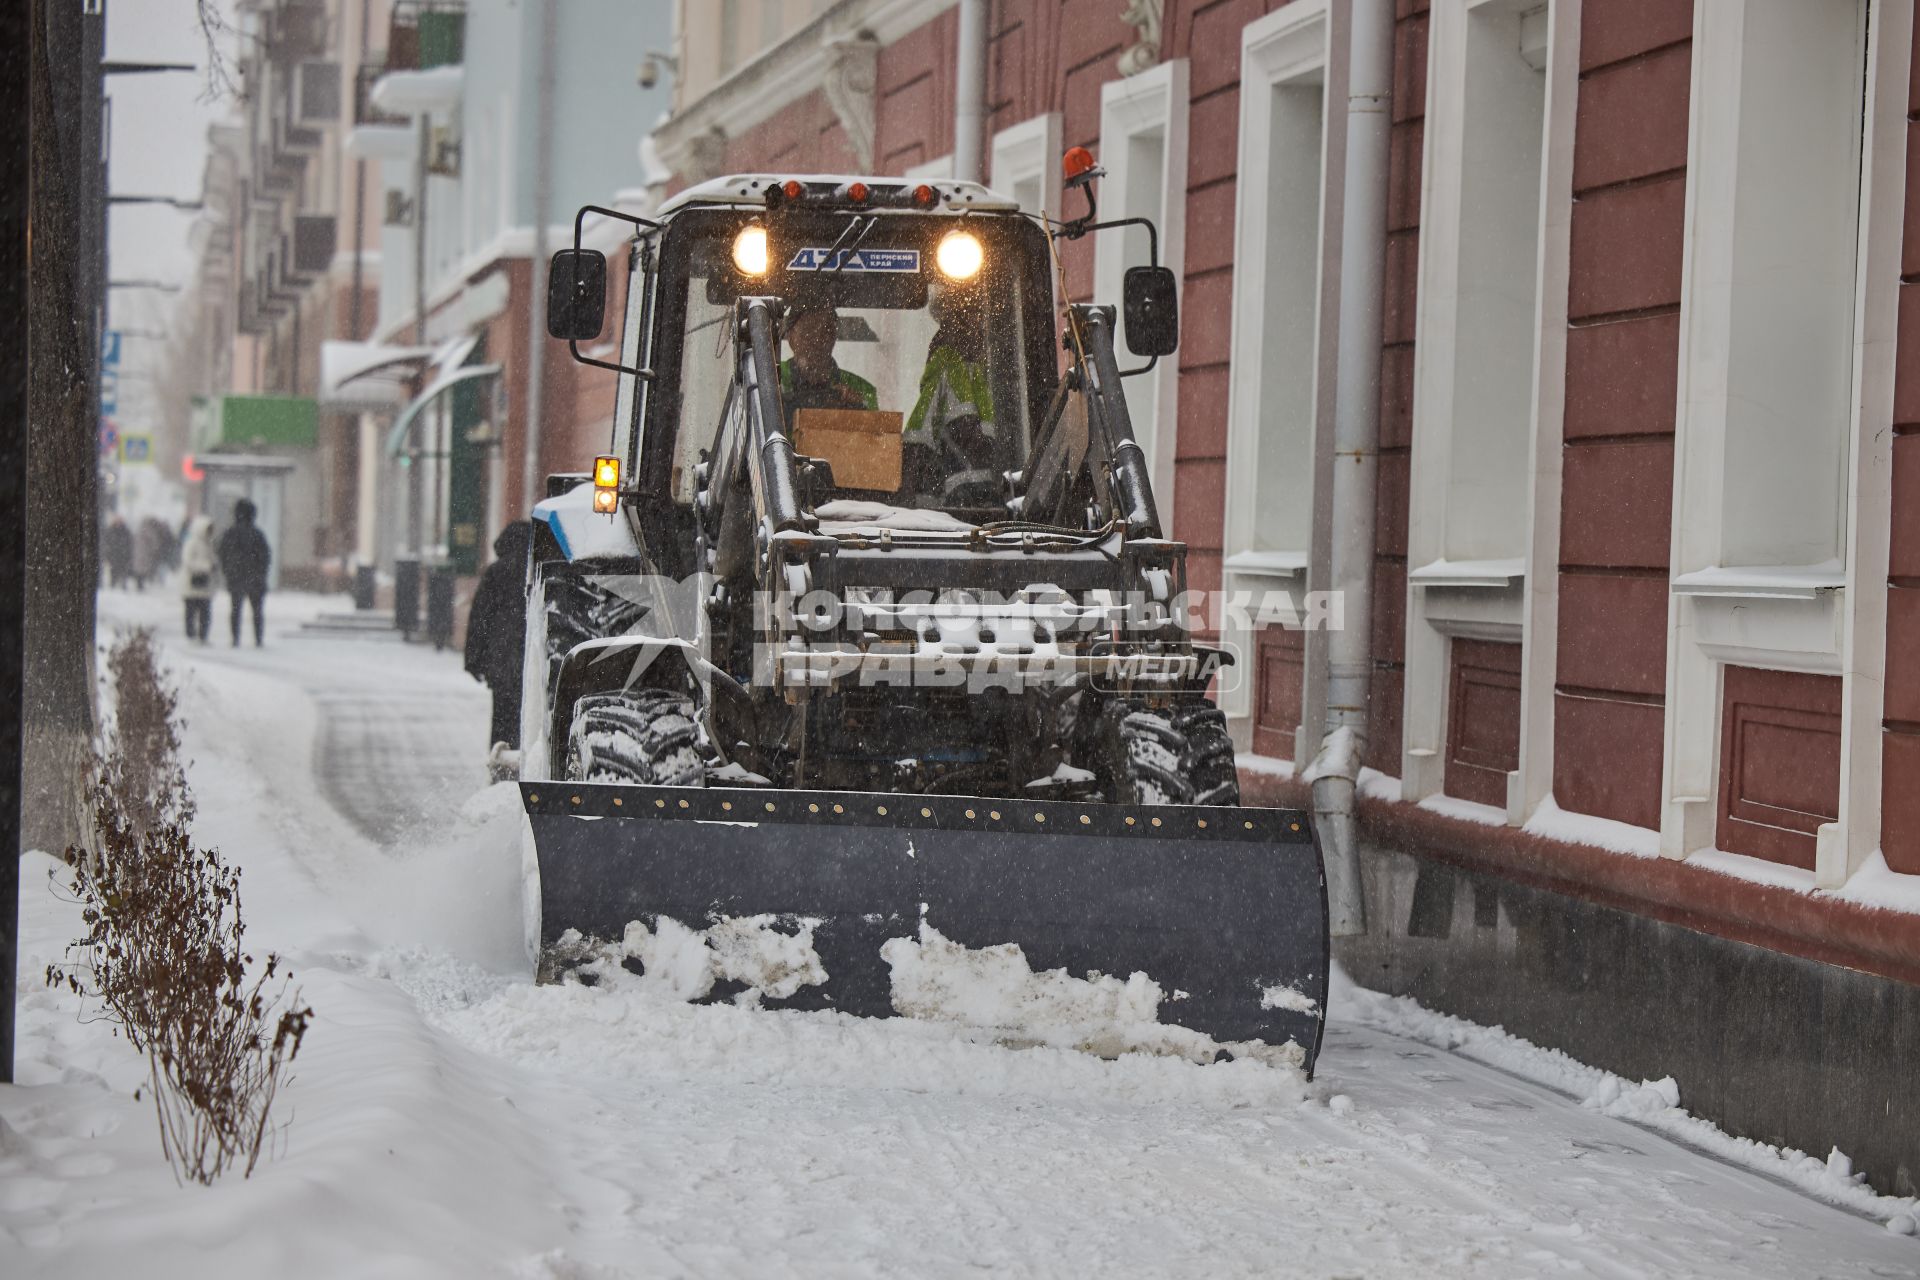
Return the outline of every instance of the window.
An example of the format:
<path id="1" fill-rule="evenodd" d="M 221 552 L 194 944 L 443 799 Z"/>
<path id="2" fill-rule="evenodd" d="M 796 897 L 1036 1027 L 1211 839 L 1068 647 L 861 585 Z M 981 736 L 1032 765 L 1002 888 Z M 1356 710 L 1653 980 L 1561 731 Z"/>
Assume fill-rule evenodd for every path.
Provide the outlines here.
<path id="1" fill-rule="evenodd" d="M 1107 174 L 1099 189 L 1102 220 L 1144 216 L 1158 227 L 1159 261 L 1179 277 L 1183 263 L 1187 140 L 1188 70 L 1186 60 L 1174 60 L 1133 77 L 1107 82 L 1102 88 L 1100 161 Z M 1177 360 L 1165 360 L 1151 372 L 1127 380 L 1126 397 L 1135 436 L 1149 462 L 1153 486 L 1164 519 L 1171 520 Z M 1095 248 L 1095 302 L 1119 306 L 1125 269 L 1148 263 L 1149 240 L 1143 227 L 1097 234 Z M 1136 364 L 1121 347 L 1122 369 Z"/>
<path id="2" fill-rule="evenodd" d="M 1423 226 L 1422 312 L 1416 338 L 1419 366 L 1414 399 L 1420 407 L 1413 471 L 1419 477 L 1432 444 L 1437 484 L 1427 492 L 1435 522 L 1433 558 L 1456 562 L 1521 559 L 1525 554 L 1528 446 L 1533 404 L 1533 353 L 1539 305 L 1536 265 L 1541 214 L 1542 133 L 1545 113 L 1545 6 L 1490 0 L 1469 6 L 1443 0 L 1436 15 L 1437 38 L 1455 37 L 1445 26 L 1464 19 L 1458 59 L 1433 59 L 1458 76 L 1436 85 L 1429 120 L 1430 217 Z M 1410 549 L 1410 564 L 1425 561 Z"/>
<path id="3" fill-rule="evenodd" d="M 1886 446 L 1892 414 L 1892 361 L 1904 202 L 1907 86 L 1913 15 L 1912 0 L 1701 0 L 1696 9 L 1677 415 L 1662 850 L 1681 857 L 1716 842 L 1715 799 L 1742 764 L 1722 747 L 1728 707 L 1752 721 L 1760 702 L 1744 684 L 1722 698 L 1737 669 L 1841 676 L 1839 778 L 1819 810 L 1838 817 L 1817 833 L 1816 883 L 1837 886 L 1878 844 L 1890 463 Z"/>
<path id="4" fill-rule="evenodd" d="M 1539 526 L 1557 521 L 1557 481 L 1534 493 L 1535 458 L 1559 456 L 1570 171 L 1544 182 L 1550 113 L 1558 128 L 1560 154 L 1571 152 L 1572 97 L 1550 112 L 1548 67 L 1555 15 L 1577 27 L 1577 9 L 1530 0 L 1437 0 L 1432 7 L 1414 359 L 1415 426 L 1408 475 L 1408 592 L 1401 771 L 1403 795 L 1415 800 L 1438 792 L 1502 808 L 1517 823 L 1545 793 L 1549 731 L 1539 732 L 1520 750 L 1525 703 L 1550 710 L 1553 643 L 1549 632 L 1552 594 L 1529 582 L 1529 561 L 1554 574 L 1554 557 L 1534 545 Z M 1481 751 L 1464 764 L 1461 743 L 1498 739 L 1505 754 Z M 1531 643 L 1540 675 L 1528 694 L 1522 658 Z M 1527 767 L 1539 785 L 1508 793 Z M 1547 227 L 1559 229 L 1543 247 Z"/>
<path id="5" fill-rule="evenodd" d="M 1059 218 L 1062 214 L 1061 141 L 1061 114 L 1047 113 L 1000 131 L 992 140 L 989 186 L 998 193 L 1013 197 L 1026 212 Z"/>
<path id="6" fill-rule="evenodd" d="M 1708 5 L 1711 37 L 1696 54 L 1713 78 L 1711 109 L 1703 113 L 1694 162 L 1704 169 L 1696 193 L 1695 262 L 1688 323 L 1693 352 L 1685 428 L 1700 477 L 1719 471 L 1722 498 L 1717 529 L 1700 529 L 1694 568 L 1838 565 L 1846 521 L 1844 472 L 1852 411 L 1853 335 L 1865 52 L 1865 0 L 1749 0 L 1741 5 Z"/>
<path id="7" fill-rule="evenodd" d="M 1326 0 L 1299 0 L 1243 29 L 1229 381 L 1223 584 L 1228 591 L 1304 590 L 1312 553 L 1314 485 L 1331 438 L 1332 378 L 1337 319 L 1323 265 L 1337 253 L 1338 213 L 1328 220 L 1329 154 L 1344 145 L 1344 117 L 1328 111 L 1329 79 L 1345 72 L 1330 63 L 1331 19 Z M 1302 725 L 1267 724 L 1261 713 L 1280 708 L 1316 715 L 1303 692 L 1264 688 L 1271 679 L 1298 678 L 1308 687 L 1325 650 L 1309 635 L 1306 645 L 1285 645 L 1294 661 L 1258 663 L 1258 703 L 1244 681 L 1223 683 L 1220 699 L 1229 716 L 1259 719 L 1259 739 L 1283 743 L 1282 755 L 1293 755 L 1292 738 Z M 1241 655 L 1253 654 L 1252 638 L 1228 624 L 1221 640 Z"/>

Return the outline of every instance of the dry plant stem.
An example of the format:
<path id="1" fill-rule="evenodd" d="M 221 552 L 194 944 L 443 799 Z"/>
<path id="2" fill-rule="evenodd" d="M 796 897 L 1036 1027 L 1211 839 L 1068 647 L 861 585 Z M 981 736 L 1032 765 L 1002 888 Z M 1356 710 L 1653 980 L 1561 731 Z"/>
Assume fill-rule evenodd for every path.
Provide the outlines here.
<path id="1" fill-rule="evenodd" d="M 216 850 L 195 848 L 190 828 L 195 809 L 180 760 L 176 695 L 158 668 L 150 631 L 135 631 L 116 641 L 107 664 L 114 683 L 113 722 L 87 790 L 94 837 L 90 847 L 69 847 L 70 888 L 89 932 L 69 946 L 69 964 L 48 966 L 47 981 L 104 1004 L 107 1018 L 147 1057 L 163 1149 L 177 1176 L 207 1184 L 237 1162 L 250 1174 L 275 1130 L 269 1113 L 311 1019 L 274 954 L 257 971 L 245 949 L 238 868 L 227 867 Z"/>

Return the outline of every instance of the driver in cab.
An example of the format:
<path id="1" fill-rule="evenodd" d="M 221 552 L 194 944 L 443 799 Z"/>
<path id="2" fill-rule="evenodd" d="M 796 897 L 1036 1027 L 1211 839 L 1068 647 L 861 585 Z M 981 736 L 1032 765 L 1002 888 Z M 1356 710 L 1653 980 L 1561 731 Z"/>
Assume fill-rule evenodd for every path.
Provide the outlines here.
<path id="1" fill-rule="evenodd" d="M 831 303 L 815 303 L 799 306 L 788 318 L 785 337 L 791 355 L 779 365 L 780 390 L 787 424 L 790 429 L 797 409 L 876 410 L 879 404 L 875 385 L 836 364 L 833 355 L 838 335 L 839 315 Z"/>

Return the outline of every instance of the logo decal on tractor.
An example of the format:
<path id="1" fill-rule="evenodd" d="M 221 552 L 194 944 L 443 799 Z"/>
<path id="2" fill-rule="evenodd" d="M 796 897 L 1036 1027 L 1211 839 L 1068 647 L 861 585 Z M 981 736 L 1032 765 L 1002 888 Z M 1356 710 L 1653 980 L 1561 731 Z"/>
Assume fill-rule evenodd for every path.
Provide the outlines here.
<path id="1" fill-rule="evenodd" d="M 829 247 L 801 247 L 787 265 L 788 270 L 821 271 L 915 273 L 921 269 L 921 252 L 913 249 L 878 249 L 872 248 L 834 251 Z"/>

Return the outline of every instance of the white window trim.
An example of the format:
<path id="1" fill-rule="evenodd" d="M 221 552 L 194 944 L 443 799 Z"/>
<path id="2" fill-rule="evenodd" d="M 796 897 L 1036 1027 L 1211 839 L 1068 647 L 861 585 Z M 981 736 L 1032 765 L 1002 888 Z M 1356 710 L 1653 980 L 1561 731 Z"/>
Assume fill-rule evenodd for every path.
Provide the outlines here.
<path id="1" fill-rule="evenodd" d="M 1508 775 L 1507 820 L 1518 826 L 1551 794 L 1557 639 L 1557 592 L 1573 156 L 1579 72 L 1580 0 L 1552 0 L 1548 10 L 1538 237 L 1525 557 L 1515 574 L 1450 572 L 1445 556 L 1445 521 L 1449 489 L 1465 142 L 1465 87 L 1469 14 L 1487 0 L 1433 0 L 1431 17 L 1416 321 L 1413 448 L 1410 463 L 1402 775 L 1402 797 L 1416 801 L 1441 792 L 1444 783 L 1452 637 L 1522 643 L 1519 769 Z M 1504 572 L 1508 562 L 1488 562 Z"/>
<path id="2" fill-rule="evenodd" d="M 1845 560 L 1838 585 L 1799 599 L 1738 597 L 1692 590 L 1717 558 L 1723 496 L 1716 476 L 1722 429 L 1695 401 L 1714 394 L 1709 382 L 1723 369 L 1729 299 L 1723 257 L 1732 210 L 1729 148 L 1723 146 L 1738 99 L 1738 30 L 1740 0 L 1696 0 L 1681 313 L 1671 562 L 1679 589 L 1670 595 L 1660 851 L 1676 859 L 1713 847 L 1717 828 L 1722 662 L 1743 660 L 1767 667 L 1839 673 L 1843 682 L 1838 822 L 1823 825 L 1817 834 L 1815 884 L 1823 889 L 1841 886 L 1879 845 L 1891 487 L 1891 440 L 1914 0 L 1871 0 L 1856 272 Z M 1831 649 L 1807 641 L 1822 630 L 1834 637 Z"/>
<path id="3" fill-rule="evenodd" d="M 1257 454 L 1261 381 L 1259 353 L 1265 349 L 1265 309 L 1260 303 L 1267 267 L 1268 192 L 1264 179 L 1272 129 L 1265 91 L 1320 67 L 1324 83 L 1317 335 L 1311 492 L 1316 510 L 1325 498 L 1321 481 L 1331 463 L 1334 373 L 1338 346 L 1338 276 L 1343 170 L 1336 158 L 1345 152 L 1347 10 L 1323 0 L 1298 0 L 1246 26 L 1242 32 L 1241 75 L 1223 538 L 1223 588 L 1227 591 L 1289 590 L 1299 602 L 1309 585 L 1325 584 L 1331 567 L 1325 519 L 1311 521 L 1313 545 L 1267 553 L 1252 550 L 1259 506 Z M 1237 656 L 1243 671 L 1236 680 L 1221 682 L 1220 702 L 1236 741 L 1244 750 L 1252 740 L 1253 686 L 1258 677 L 1252 633 L 1229 618 L 1222 622 L 1222 645 Z M 1302 725 L 1296 726 L 1294 759 L 1310 758 L 1324 719 L 1325 632 L 1308 631 L 1303 669 Z"/>
<path id="4" fill-rule="evenodd" d="M 1183 296 L 1185 201 L 1188 154 L 1189 63 L 1175 58 L 1133 77 L 1109 81 L 1102 86 L 1100 158 L 1107 175 L 1100 185 L 1102 219 L 1131 216 L 1120 204 L 1128 182 L 1127 139 L 1159 129 L 1163 134 L 1161 188 L 1164 212 L 1158 227 L 1159 264 L 1172 270 Z M 1144 403 L 1149 396 L 1156 410 L 1149 462 L 1154 495 L 1166 531 L 1170 533 L 1174 508 L 1174 460 L 1176 455 L 1178 355 L 1162 359 L 1154 371 L 1129 380 L 1126 389 L 1129 404 Z M 1118 307 L 1121 301 L 1124 237 L 1119 231 L 1097 234 L 1095 248 L 1094 301 Z M 1121 366 L 1133 367 L 1140 362 L 1125 350 L 1123 333 L 1115 332 Z"/>
<path id="5" fill-rule="evenodd" d="M 907 181 L 934 181 L 952 178 L 953 158 L 950 153 L 909 168 L 900 176 Z"/>
<path id="6" fill-rule="evenodd" d="M 1049 112 L 1008 127 L 995 134 L 991 142 L 989 187 L 999 194 L 1012 195 L 1015 184 L 1026 177 L 1040 177 L 1044 212 L 1051 218 L 1062 217 L 1062 115 L 1058 112 Z"/>

